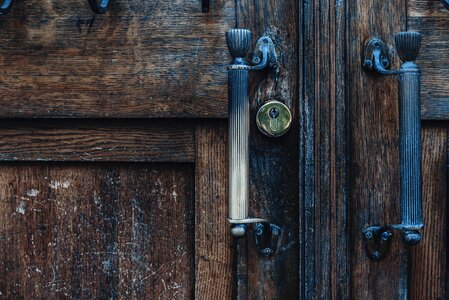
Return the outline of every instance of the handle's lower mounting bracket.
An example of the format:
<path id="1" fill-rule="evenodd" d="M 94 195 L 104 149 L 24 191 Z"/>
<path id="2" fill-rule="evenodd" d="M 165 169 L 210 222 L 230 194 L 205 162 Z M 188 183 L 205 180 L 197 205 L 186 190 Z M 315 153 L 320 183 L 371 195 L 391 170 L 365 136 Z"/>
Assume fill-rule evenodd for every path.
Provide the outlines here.
<path id="1" fill-rule="evenodd" d="M 374 260 L 380 260 L 386 256 L 389 251 L 393 235 L 393 231 L 398 231 L 402 234 L 405 244 L 410 245 L 414 245 L 418 244 L 421 238 L 421 234 L 420 232 L 423 227 L 422 223 L 418 225 L 391 224 L 389 224 L 391 225 L 377 226 L 376 225 L 367 227 L 363 230 L 363 234 L 365 243 L 365 248 L 369 257 Z"/>
<path id="2" fill-rule="evenodd" d="M 372 259 L 377 261 L 382 259 L 388 254 L 391 244 L 393 233 L 391 229 L 387 226 L 368 226 L 363 232 L 365 247 L 368 257 Z"/>
<path id="3" fill-rule="evenodd" d="M 281 235 L 281 230 L 279 226 L 273 224 L 267 223 L 257 223 L 255 227 L 254 233 L 255 237 L 255 243 L 258 250 L 260 254 L 266 257 L 270 257 L 274 255 L 278 249 L 278 245 Z"/>

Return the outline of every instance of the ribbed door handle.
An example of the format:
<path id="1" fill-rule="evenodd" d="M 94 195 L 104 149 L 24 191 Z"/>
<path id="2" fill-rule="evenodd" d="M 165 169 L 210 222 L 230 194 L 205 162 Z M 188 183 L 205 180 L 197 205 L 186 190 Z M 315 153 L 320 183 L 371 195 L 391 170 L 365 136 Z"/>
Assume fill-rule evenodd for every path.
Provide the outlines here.
<path id="1" fill-rule="evenodd" d="M 387 70 L 389 63 L 385 45 L 380 39 L 376 38 L 369 40 L 365 48 L 365 54 L 364 67 L 385 75 L 397 75 L 399 88 L 398 95 L 399 100 L 400 126 L 400 190 L 401 224 L 397 224 L 381 226 L 370 226 L 364 230 L 364 235 L 369 247 L 370 256 L 378 260 L 388 247 L 391 234 L 391 230 L 398 230 L 402 232 L 406 245 L 416 245 L 421 239 L 420 231 L 423 227 L 422 212 L 422 203 L 421 136 L 420 97 L 420 68 L 415 62 L 420 48 L 421 36 L 418 32 L 400 32 L 394 37 L 398 54 L 403 62 L 399 70 Z"/>
<path id="2" fill-rule="evenodd" d="M 251 31 L 244 29 L 231 29 L 226 34 L 227 45 L 233 59 L 228 69 L 229 131 L 229 211 L 228 220 L 232 225 L 231 232 L 236 237 L 243 237 L 246 233 L 246 224 L 257 223 L 268 223 L 268 220 L 261 218 L 253 218 L 249 217 L 249 143 L 250 125 L 249 94 L 249 71 L 260 70 L 267 68 L 274 68 L 277 64 L 277 60 L 273 42 L 268 36 L 263 36 L 258 40 L 252 61 L 253 64 L 248 64 L 245 59 L 251 42 Z"/>

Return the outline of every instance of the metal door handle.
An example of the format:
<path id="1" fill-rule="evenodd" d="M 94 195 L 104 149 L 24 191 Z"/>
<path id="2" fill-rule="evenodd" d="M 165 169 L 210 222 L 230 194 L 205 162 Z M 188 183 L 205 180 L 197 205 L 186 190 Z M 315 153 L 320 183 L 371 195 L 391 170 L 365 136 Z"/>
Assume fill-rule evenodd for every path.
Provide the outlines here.
<path id="1" fill-rule="evenodd" d="M 267 68 L 274 68 L 277 64 L 277 59 L 273 42 L 268 36 L 262 36 L 256 44 L 251 65 L 246 62 L 245 58 L 248 51 L 251 39 L 251 31 L 244 29 L 231 29 L 226 34 L 227 45 L 233 59 L 231 64 L 228 67 L 229 125 L 229 211 L 228 220 L 232 225 L 231 231 L 234 237 L 241 237 L 246 234 L 247 224 L 258 223 L 269 224 L 268 220 L 261 218 L 249 218 L 249 130 L 250 126 L 249 93 L 249 72 L 253 70 L 261 70 Z M 270 225 L 271 230 L 279 233 L 279 228 L 274 225 Z"/>
<path id="2" fill-rule="evenodd" d="M 12 7 L 13 0 L 4 0 L 0 7 L 0 15 L 4 15 L 8 13 Z"/>
<path id="3" fill-rule="evenodd" d="M 442 4 L 443 4 L 445 8 L 449 10 L 449 0 L 442 0 Z"/>
<path id="4" fill-rule="evenodd" d="M 396 47 L 399 56 L 403 62 L 400 69 L 392 71 L 387 69 L 389 63 L 385 45 L 379 38 L 371 38 L 365 46 L 365 59 L 363 64 L 366 69 L 373 70 L 381 74 L 390 75 L 397 75 L 399 86 L 400 135 L 400 190 L 401 224 L 381 226 L 370 226 L 364 230 L 364 236 L 367 241 L 370 254 L 373 258 L 380 258 L 388 248 L 392 230 L 398 230 L 402 232 L 406 244 L 415 246 L 420 240 L 421 236 L 420 231 L 423 227 L 422 212 L 422 194 L 421 154 L 420 81 L 420 68 L 415 62 L 419 51 L 421 39 L 420 32 L 399 32 L 395 38 Z"/>
<path id="5" fill-rule="evenodd" d="M 110 2 L 109 0 L 100 0 L 100 2 L 99 2 L 96 0 L 88 0 L 90 6 L 94 13 L 99 14 L 103 14 L 107 12 Z"/>

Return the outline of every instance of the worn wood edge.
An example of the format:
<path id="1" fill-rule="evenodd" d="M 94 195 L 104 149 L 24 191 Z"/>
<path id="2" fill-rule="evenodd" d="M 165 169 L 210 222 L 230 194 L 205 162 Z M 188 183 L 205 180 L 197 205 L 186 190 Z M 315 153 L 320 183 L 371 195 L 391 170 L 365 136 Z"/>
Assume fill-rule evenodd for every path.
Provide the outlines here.
<path id="1" fill-rule="evenodd" d="M 227 131 L 226 122 L 208 120 L 210 121 L 198 121 L 196 128 L 195 198 L 195 299 L 234 299 L 235 278 L 234 247 L 227 218 L 228 208 L 228 176 L 227 153 Z"/>
<path id="2" fill-rule="evenodd" d="M 30 120 L 9 119 L 0 121 L 0 161 L 62 161 L 66 162 L 75 161 L 91 162 L 95 161 L 114 162 L 122 161 L 141 162 L 195 162 L 195 154 L 194 124 L 190 121 L 162 120 L 154 119 L 148 120 Z"/>
<path id="3" fill-rule="evenodd" d="M 449 98 L 434 98 L 432 99 L 422 99 L 421 110 L 421 120 L 449 120 Z"/>
<path id="4" fill-rule="evenodd" d="M 424 228 L 422 232 L 422 238 L 420 243 L 416 246 L 410 248 L 409 271 L 409 295 L 411 300 L 428 299 L 447 299 L 447 276 L 448 272 L 447 267 L 447 248 L 448 244 L 447 231 L 448 220 L 447 191 L 448 180 L 447 173 L 447 160 L 448 128 L 447 123 L 437 122 L 425 122 L 422 127 L 422 141 L 423 195 Z"/>

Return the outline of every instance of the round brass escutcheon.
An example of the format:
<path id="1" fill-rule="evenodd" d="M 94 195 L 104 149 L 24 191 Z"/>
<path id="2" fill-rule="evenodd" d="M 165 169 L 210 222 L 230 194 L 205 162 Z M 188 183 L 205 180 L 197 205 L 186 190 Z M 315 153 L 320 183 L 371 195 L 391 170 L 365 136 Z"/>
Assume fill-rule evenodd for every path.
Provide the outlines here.
<path id="1" fill-rule="evenodd" d="M 275 100 L 271 100 L 261 106 L 257 113 L 256 119 L 257 125 L 260 131 L 264 134 L 270 137 L 278 137 L 283 135 L 287 132 L 291 125 L 292 117 L 291 113 L 289 109 L 286 105 L 281 102 Z"/>

